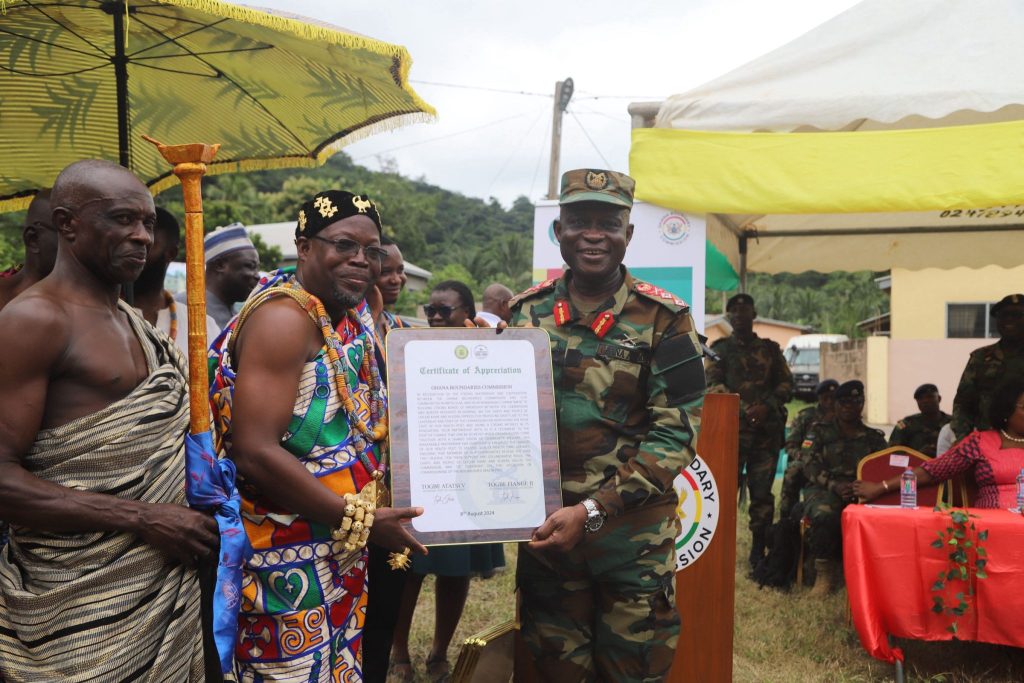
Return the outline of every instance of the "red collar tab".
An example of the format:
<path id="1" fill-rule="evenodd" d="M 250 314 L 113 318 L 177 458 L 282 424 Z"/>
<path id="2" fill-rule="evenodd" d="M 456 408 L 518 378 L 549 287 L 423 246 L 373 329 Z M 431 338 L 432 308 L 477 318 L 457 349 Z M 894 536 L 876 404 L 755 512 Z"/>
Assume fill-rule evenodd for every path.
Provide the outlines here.
<path id="1" fill-rule="evenodd" d="M 604 311 L 595 318 L 591 325 L 592 330 L 598 338 L 603 338 L 607 333 L 615 324 L 615 317 L 610 311 Z"/>
<path id="2" fill-rule="evenodd" d="M 560 327 L 563 326 L 569 322 L 571 318 L 571 309 L 568 301 L 564 299 L 560 299 L 555 302 L 554 311 L 554 317 L 556 325 Z"/>

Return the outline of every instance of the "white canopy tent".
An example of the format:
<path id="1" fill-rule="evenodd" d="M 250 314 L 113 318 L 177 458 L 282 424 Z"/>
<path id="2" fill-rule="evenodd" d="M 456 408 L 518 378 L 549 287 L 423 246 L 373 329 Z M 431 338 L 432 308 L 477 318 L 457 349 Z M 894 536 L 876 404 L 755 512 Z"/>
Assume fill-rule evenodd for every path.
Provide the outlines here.
<path id="1" fill-rule="evenodd" d="M 676 143 L 677 138 L 655 137 L 658 131 L 635 130 L 631 161 L 640 197 L 678 209 L 708 212 L 708 236 L 739 271 L 786 272 L 999 265 L 1010 268 L 1024 262 L 1024 183 L 999 183 L 1006 178 L 1007 159 L 1017 159 L 1013 167 L 1024 166 L 1024 2 L 1017 0 L 866 0 L 792 42 L 702 86 L 659 103 L 631 104 L 635 128 L 673 129 L 670 134 L 702 131 Z M 848 196 L 834 202 L 811 189 L 792 205 L 828 207 L 826 212 L 782 213 L 759 209 L 773 204 L 776 195 L 814 185 L 821 169 L 849 177 L 832 185 Z M 851 167 L 875 142 L 910 141 L 907 152 L 891 151 L 873 168 Z M 779 143 L 814 144 L 841 139 L 846 147 L 818 147 L 789 166 Z M 879 195 L 878 206 L 934 211 L 835 212 L 835 206 L 861 206 L 856 199 Z M 704 197 L 729 184 L 732 194 L 720 203 L 731 209 L 719 212 L 702 207 Z M 918 189 L 933 183 L 946 189 L 933 195 Z M 971 135 L 985 133 L 972 156 Z M 889 190 L 906 179 L 904 196 Z M 735 143 L 734 156 L 715 152 Z M 655 197 L 644 194 L 644 186 L 655 189 Z M 877 131 L 903 131 L 899 137 Z"/>

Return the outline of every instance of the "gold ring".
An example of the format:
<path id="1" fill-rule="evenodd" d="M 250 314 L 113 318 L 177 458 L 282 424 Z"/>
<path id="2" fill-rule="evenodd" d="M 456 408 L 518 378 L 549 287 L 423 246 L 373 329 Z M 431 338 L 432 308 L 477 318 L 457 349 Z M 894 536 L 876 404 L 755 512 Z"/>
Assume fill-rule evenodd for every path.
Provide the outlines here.
<path id="1" fill-rule="evenodd" d="M 393 552 L 389 554 L 388 565 L 394 570 L 407 570 L 411 564 L 410 556 L 411 550 L 409 547 L 404 547 L 401 553 Z"/>

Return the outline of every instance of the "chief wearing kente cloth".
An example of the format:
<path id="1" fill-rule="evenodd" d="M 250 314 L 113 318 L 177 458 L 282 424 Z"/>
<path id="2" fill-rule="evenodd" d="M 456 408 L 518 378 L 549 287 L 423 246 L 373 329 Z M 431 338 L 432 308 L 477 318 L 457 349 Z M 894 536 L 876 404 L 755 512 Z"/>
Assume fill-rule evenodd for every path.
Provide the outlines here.
<path id="1" fill-rule="evenodd" d="M 117 298 L 122 284 L 134 281 L 144 266 L 155 220 L 154 202 L 146 187 L 127 170 L 106 161 L 75 162 L 59 174 L 52 192 L 53 224 L 60 237 L 53 273 L 14 299 L 0 314 L 0 516 L 11 522 L 10 541 L 0 554 L 0 678 L 10 683 L 26 681 L 133 681 L 178 683 L 203 680 L 199 586 L 191 565 L 217 548 L 217 525 L 212 518 L 185 507 L 184 445 L 188 422 L 188 395 L 180 352 Z"/>
<path id="2" fill-rule="evenodd" d="M 219 341 L 216 375 L 211 395 L 221 450 L 234 460 L 239 471 L 243 521 L 255 553 L 244 569 L 236 653 L 238 672 L 241 681 L 361 681 L 360 649 L 366 602 L 366 543 L 372 531 L 374 542 L 392 551 L 408 547 L 426 552 L 398 522 L 419 514 L 420 510 L 378 507 L 379 482 L 386 466 L 386 393 L 380 376 L 373 319 L 364 297 L 376 277 L 382 257 L 379 215 L 369 198 L 340 191 L 321 192 L 300 208 L 296 233 L 297 269 L 279 270 L 262 279 Z"/>
<path id="3" fill-rule="evenodd" d="M 629 223 L 634 183 L 630 177 L 610 171 L 585 169 L 566 172 L 562 178 L 560 217 L 553 227 L 568 269 L 563 277 L 542 284 L 510 300 L 513 326 L 530 325 L 544 329 L 551 337 L 563 500 L 565 506 L 551 515 L 534 533 L 533 541 L 520 547 L 516 579 L 521 595 L 522 634 L 536 660 L 538 675 L 550 681 L 662 681 L 672 664 L 680 623 L 673 596 L 675 566 L 674 543 L 680 529 L 673 482 L 680 469 L 691 462 L 705 383 L 700 346 L 686 302 L 632 276 L 621 264 L 634 227 Z"/>

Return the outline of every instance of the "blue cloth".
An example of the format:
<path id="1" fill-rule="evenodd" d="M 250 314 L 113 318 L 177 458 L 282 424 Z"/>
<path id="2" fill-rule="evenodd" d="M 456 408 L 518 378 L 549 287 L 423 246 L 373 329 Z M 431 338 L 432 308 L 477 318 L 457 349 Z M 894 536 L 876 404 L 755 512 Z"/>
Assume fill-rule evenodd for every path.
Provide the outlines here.
<path id="1" fill-rule="evenodd" d="M 241 498 L 235 485 L 236 471 L 233 462 L 226 459 L 218 460 L 215 456 L 210 432 L 186 435 L 186 498 L 192 508 L 213 512 L 219 530 L 220 542 L 215 591 L 213 597 L 213 633 L 223 673 L 230 673 L 233 668 L 233 658 L 241 597 L 242 567 L 251 557 L 253 552 L 243 527 L 240 512 Z"/>

